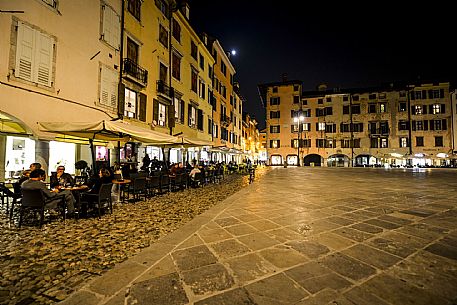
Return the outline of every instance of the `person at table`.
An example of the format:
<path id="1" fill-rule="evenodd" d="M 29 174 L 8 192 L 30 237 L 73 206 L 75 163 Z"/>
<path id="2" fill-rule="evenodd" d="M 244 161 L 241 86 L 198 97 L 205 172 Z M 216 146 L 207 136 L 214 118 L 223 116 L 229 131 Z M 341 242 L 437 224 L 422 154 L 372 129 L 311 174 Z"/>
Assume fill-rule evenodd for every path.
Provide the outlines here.
<path id="1" fill-rule="evenodd" d="M 88 189 L 87 193 L 92 194 L 98 194 L 102 184 L 112 183 L 113 178 L 110 171 L 107 168 L 103 168 L 99 170 L 99 174 L 98 175 L 91 178 L 87 183 Z"/>
<path id="2" fill-rule="evenodd" d="M 49 209 L 53 209 L 57 207 L 61 202 L 61 197 L 64 197 L 67 209 L 69 214 L 73 213 L 74 209 L 75 199 L 71 191 L 67 190 L 51 192 L 46 186 L 44 182 L 46 175 L 45 171 L 41 169 L 34 169 L 30 174 L 30 178 L 22 183 L 21 188 L 24 190 L 41 190 L 47 199 L 53 199 L 46 203 L 45 208 Z"/>
<path id="3" fill-rule="evenodd" d="M 151 161 L 151 160 L 148 154 L 146 153 L 143 159 L 142 158 L 142 163 L 143 163 L 141 167 L 141 170 L 149 172 L 149 168 Z"/>
<path id="4" fill-rule="evenodd" d="M 51 175 L 50 180 L 50 187 L 53 188 L 61 186 L 72 186 L 75 184 L 71 175 L 67 173 L 65 173 L 65 167 L 61 165 L 59 165 L 56 172 Z"/>
<path id="5" fill-rule="evenodd" d="M 36 169 L 41 169 L 41 164 L 39 163 L 32 163 L 29 168 L 30 169 L 26 170 L 23 172 L 21 177 L 18 182 L 20 186 L 24 181 L 28 180 L 31 172 Z"/>
<path id="6" fill-rule="evenodd" d="M 192 178 L 190 179 L 194 179 L 196 174 L 199 173 L 201 173 L 201 171 L 196 163 L 193 168 L 190 172 L 189 175 Z"/>

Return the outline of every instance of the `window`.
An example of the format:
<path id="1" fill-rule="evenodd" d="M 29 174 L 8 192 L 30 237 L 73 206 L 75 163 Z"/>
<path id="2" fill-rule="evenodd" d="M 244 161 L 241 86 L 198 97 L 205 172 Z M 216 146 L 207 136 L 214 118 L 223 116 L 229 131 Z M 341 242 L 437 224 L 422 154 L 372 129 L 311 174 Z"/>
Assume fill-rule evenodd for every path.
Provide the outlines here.
<path id="1" fill-rule="evenodd" d="M 280 97 L 271 97 L 270 100 L 270 105 L 280 105 Z"/>
<path id="2" fill-rule="evenodd" d="M 443 137 L 441 136 L 435 136 L 435 147 L 443 147 Z"/>
<path id="3" fill-rule="evenodd" d="M 434 130 L 438 131 L 443 130 L 442 121 L 440 120 L 434 120 L 430 123 L 433 123 L 433 130 Z"/>
<path id="4" fill-rule="evenodd" d="M 353 97 L 353 101 L 359 101 L 360 98 L 359 95 L 354 95 Z"/>
<path id="5" fill-rule="evenodd" d="M 175 97 L 174 99 L 175 117 L 175 121 L 179 123 L 183 123 L 184 121 L 184 101 L 179 99 Z"/>
<path id="6" fill-rule="evenodd" d="M 118 100 L 117 95 L 118 97 L 118 84 L 119 78 L 118 73 L 102 65 L 100 73 L 101 73 L 100 80 L 100 92 L 99 103 L 104 106 L 115 108 L 117 106 Z"/>
<path id="7" fill-rule="evenodd" d="M 343 101 L 349 101 L 349 96 L 343 96 Z"/>
<path id="8" fill-rule="evenodd" d="M 423 110 L 422 112 L 423 109 L 421 105 L 415 105 L 414 108 L 414 113 L 415 115 L 419 115 L 423 114 Z"/>
<path id="9" fill-rule="evenodd" d="M 350 124 L 348 123 L 341 123 L 340 126 L 340 131 L 343 132 L 350 132 Z"/>
<path id="10" fill-rule="evenodd" d="M 325 132 L 328 133 L 336 133 L 336 124 L 325 124 Z"/>
<path id="11" fill-rule="evenodd" d="M 352 124 L 353 132 L 363 132 L 363 123 L 354 123 Z"/>
<path id="12" fill-rule="evenodd" d="M 376 98 L 376 96 L 378 95 L 374 94 L 369 94 L 369 97 L 367 97 L 371 100 L 377 99 Z"/>
<path id="13" fill-rule="evenodd" d="M 159 25 L 159 42 L 166 48 L 168 48 L 168 32 L 166 28 L 160 24 Z"/>
<path id="14" fill-rule="evenodd" d="M 327 97 L 326 100 L 327 104 L 328 103 L 332 102 L 332 98 L 331 97 Z"/>
<path id="15" fill-rule="evenodd" d="M 280 126 L 278 125 L 274 125 L 270 126 L 270 133 L 280 133 Z"/>
<path id="16" fill-rule="evenodd" d="M 175 79 L 180 80 L 180 68 L 181 58 L 178 54 L 174 53 L 172 55 L 172 75 Z"/>
<path id="17" fill-rule="evenodd" d="M 212 128 L 213 132 L 213 136 L 214 138 L 218 138 L 218 130 L 219 126 L 215 123 L 213 121 L 213 130 Z"/>
<path id="18" fill-rule="evenodd" d="M 155 3 L 156 5 L 165 17 L 168 17 L 168 4 L 163 0 L 155 0 Z"/>
<path id="19" fill-rule="evenodd" d="M 227 69 L 225 63 L 221 61 L 221 71 L 224 76 L 226 75 L 227 71 Z"/>
<path id="20" fill-rule="evenodd" d="M 188 126 L 194 128 L 196 128 L 196 117 L 197 113 L 196 109 L 193 105 L 189 104 L 188 111 Z"/>
<path id="21" fill-rule="evenodd" d="M 413 121 L 413 126 L 414 130 L 415 130 L 419 131 L 424 130 L 424 126 L 423 121 Z"/>
<path id="22" fill-rule="evenodd" d="M 205 62 L 204 57 L 201 53 L 199 56 L 199 60 L 200 68 L 204 71 L 205 66 Z"/>
<path id="23" fill-rule="evenodd" d="M 280 146 L 280 140 L 270 140 L 270 147 L 273 148 L 279 148 Z"/>
<path id="24" fill-rule="evenodd" d="M 333 108 L 331 107 L 325 107 L 325 115 L 332 115 L 333 113 Z"/>
<path id="25" fill-rule="evenodd" d="M 382 113 L 386 113 L 387 111 L 387 104 L 385 103 L 380 103 L 379 106 L 379 112 Z"/>
<path id="26" fill-rule="evenodd" d="M 280 111 L 270 111 L 270 119 L 276 118 L 280 118 Z"/>
<path id="27" fill-rule="evenodd" d="M 325 139 L 316 139 L 316 147 L 321 148 L 325 148 Z"/>
<path id="28" fill-rule="evenodd" d="M 201 109 L 197 109 L 197 129 L 201 131 L 205 130 L 204 129 L 203 127 L 204 125 L 204 121 L 203 110 Z"/>
<path id="29" fill-rule="evenodd" d="M 299 86 L 298 85 L 294 85 L 293 88 L 295 92 L 299 90 Z"/>
<path id="30" fill-rule="evenodd" d="M 431 107 L 434 107 L 432 108 L 433 110 L 433 114 L 440 114 L 441 112 L 441 105 L 439 104 L 435 104 Z"/>
<path id="31" fill-rule="evenodd" d="M 196 61 L 197 60 L 198 50 L 197 46 L 194 42 L 194 41 L 191 40 L 191 53 L 192 59 L 193 57 Z"/>
<path id="32" fill-rule="evenodd" d="M 357 105 L 352 105 L 351 110 L 353 115 L 354 114 L 360 114 L 361 112 L 360 104 L 355 104 Z"/>
<path id="33" fill-rule="evenodd" d="M 130 13 L 138 20 L 140 20 L 141 2 L 143 1 L 139 0 L 128 0 L 127 3 L 127 8 Z"/>
<path id="34" fill-rule="evenodd" d="M 191 90 L 195 92 L 196 94 L 198 91 L 198 75 L 195 69 L 191 66 Z"/>
<path id="35" fill-rule="evenodd" d="M 200 84 L 199 89 L 200 89 L 199 92 L 199 97 L 203 99 L 205 99 L 206 93 L 206 84 L 202 81 L 204 80 L 199 79 L 199 86 Z"/>
<path id="36" fill-rule="evenodd" d="M 160 103 L 159 102 L 158 115 L 158 125 L 161 126 L 166 126 L 166 106 L 164 104 Z"/>
<path id="37" fill-rule="evenodd" d="M 379 141 L 378 140 L 380 139 L 376 138 L 370 138 L 370 148 L 378 148 L 378 143 Z"/>
<path id="38" fill-rule="evenodd" d="M 172 35 L 179 43 L 180 41 L 181 33 L 181 29 L 180 25 L 175 18 L 174 20 L 173 18 L 172 25 Z"/>
<path id="39" fill-rule="evenodd" d="M 336 141 L 335 141 L 332 139 L 326 139 L 325 142 L 325 148 L 335 148 L 336 146 Z"/>
<path id="40" fill-rule="evenodd" d="M 376 113 L 376 104 L 369 104 L 368 107 L 368 113 Z"/>
<path id="41" fill-rule="evenodd" d="M 406 112 L 407 110 L 407 103 L 405 102 L 400 102 L 399 105 L 399 112 Z"/>
<path id="42" fill-rule="evenodd" d="M 424 137 L 420 136 L 417 136 L 416 139 L 416 146 L 419 147 L 423 147 L 424 145 Z"/>
<path id="43" fill-rule="evenodd" d="M 127 38 L 127 58 L 134 62 L 134 63 L 138 63 L 139 49 L 139 45 L 129 38 Z"/>
<path id="44" fill-rule="evenodd" d="M 402 131 L 403 130 L 408 130 L 409 128 L 409 122 L 407 121 L 400 120 L 398 124 L 399 124 L 398 126 L 398 130 Z"/>
<path id="45" fill-rule="evenodd" d="M 293 139 L 292 138 L 291 143 L 292 148 L 298 148 L 299 142 L 299 140 L 297 139 Z"/>
<path id="46" fill-rule="evenodd" d="M 350 110 L 349 105 L 343 105 L 343 114 L 349 114 L 350 113 L 349 108 Z"/>
<path id="47" fill-rule="evenodd" d="M 303 100 L 302 103 L 302 105 L 306 106 L 307 104 L 308 106 L 308 101 L 307 100 Z"/>
<path id="48" fill-rule="evenodd" d="M 136 118 L 137 98 L 137 93 L 134 91 L 127 88 L 125 88 L 125 99 L 124 116 L 131 118 Z"/>
<path id="49" fill-rule="evenodd" d="M 316 108 L 316 115 L 317 117 L 324 116 L 325 116 L 325 108 Z"/>
<path id="50" fill-rule="evenodd" d="M 318 100 L 318 104 L 323 104 L 323 98 L 319 98 Z"/>
<path id="51" fill-rule="evenodd" d="M 278 91 L 278 87 L 273 87 L 272 91 L 273 93 L 277 93 Z"/>
<path id="52" fill-rule="evenodd" d="M 298 104 L 300 100 L 299 96 L 293 96 L 293 102 L 294 104 Z"/>
<path id="53" fill-rule="evenodd" d="M 208 134 L 212 134 L 213 130 L 213 123 L 212 119 L 208 117 Z"/>
<path id="54" fill-rule="evenodd" d="M 104 41 L 113 47 L 118 50 L 120 46 L 120 19 L 118 14 L 110 7 L 104 4 L 102 7 L 103 18 L 102 20 L 103 24 L 102 29 L 102 34 L 101 36 Z"/>
<path id="55" fill-rule="evenodd" d="M 388 148 L 388 139 L 386 138 L 380 138 L 380 147 L 383 148 Z"/>
<path id="56" fill-rule="evenodd" d="M 404 137 L 400 137 L 400 140 L 399 147 L 405 148 L 403 147 L 408 147 L 408 138 Z"/>
<path id="57" fill-rule="evenodd" d="M 325 126 L 326 126 L 325 122 L 318 122 L 320 123 L 316 123 L 316 127 L 317 131 L 325 131 Z"/>
<path id="58" fill-rule="evenodd" d="M 47 35 L 20 22 L 18 22 L 17 45 L 16 54 L 15 77 L 36 83 L 43 86 L 52 87 L 53 70 L 54 46 L 54 39 Z"/>
<path id="59" fill-rule="evenodd" d="M 352 148 L 350 147 L 356 148 L 360 148 L 360 139 L 359 138 L 353 139 L 352 144 L 351 146 L 351 140 L 349 139 L 341 140 L 341 147 L 344 148 Z"/>

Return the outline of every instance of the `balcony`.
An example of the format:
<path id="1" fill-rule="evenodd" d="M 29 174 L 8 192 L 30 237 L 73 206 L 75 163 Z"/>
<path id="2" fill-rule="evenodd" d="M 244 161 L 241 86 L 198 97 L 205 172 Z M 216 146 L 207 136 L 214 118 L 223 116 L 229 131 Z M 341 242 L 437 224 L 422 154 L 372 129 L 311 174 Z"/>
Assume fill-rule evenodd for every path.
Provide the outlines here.
<path id="1" fill-rule="evenodd" d="M 389 128 L 378 128 L 370 130 L 369 131 L 369 136 L 374 137 L 387 136 L 391 133 L 390 132 Z"/>
<path id="2" fill-rule="evenodd" d="M 220 120 L 221 126 L 226 127 L 227 127 L 231 124 L 231 120 L 230 117 L 226 116 L 221 114 L 221 118 Z"/>
<path id="3" fill-rule="evenodd" d="M 172 97 L 173 99 L 173 88 L 169 87 L 164 81 L 160 80 L 157 81 L 157 86 L 156 88 L 158 93 L 167 97 L 171 99 Z"/>
<path id="4" fill-rule="evenodd" d="M 132 60 L 128 58 L 125 58 L 123 62 L 123 76 L 124 76 L 141 85 L 144 87 L 147 85 L 148 77 L 148 71 L 140 66 Z"/>

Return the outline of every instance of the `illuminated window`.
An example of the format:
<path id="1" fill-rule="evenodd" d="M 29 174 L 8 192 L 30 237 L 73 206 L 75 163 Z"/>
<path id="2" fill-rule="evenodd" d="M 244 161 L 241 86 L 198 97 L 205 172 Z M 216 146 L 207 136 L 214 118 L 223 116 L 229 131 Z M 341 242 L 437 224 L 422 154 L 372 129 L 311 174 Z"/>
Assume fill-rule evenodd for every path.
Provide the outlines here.
<path id="1" fill-rule="evenodd" d="M 388 148 L 388 139 L 386 138 L 381 138 L 380 141 L 380 147 L 383 148 Z"/>
<path id="2" fill-rule="evenodd" d="M 441 105 L 439 104 L 434 104 L 433 107 L 433 114 L 437 114 L 441 113 Z"/>
<path id="3" fill-rule="evenodd" d="M 325 131 L 325 126 L 326 126 L 325 122 L 321 122 L 317 123 L 317 130 L 320 131 Z"/>
<path id="4" fill-rule="evenodd" d="M 415 108 L 415 114 L 417 115 L 421 115 L 423 113 L 422 110 L 422 106 L 420 105 L 416 105 Z"/>
<path id="5" fill-rule="evenodd" d="M 127 88 L 125 88 L 125 100 L 124 115 L 131 118 L 136 118 L 136 103 L 137 93 Z"/>
<path id="6" fill-rule="evenodd" d="M 408 147 L 408 139 L 405 137 L 401 137 L 400 140 L 400 147 Z"/>
<path id="7" fill-rule="evenodd" d="M 158 114 L 158 125 L 161 126 L 166 126 L 166 106 L 163 104 L 159 103 Z"/>
<path id="8" fill-rule="evenodd" d="M 387 104 L 385 103 L 380 103 L 379 106 L 380 108 L 379 109 L 380 113 L 384 113 L 387 112 Z"/>

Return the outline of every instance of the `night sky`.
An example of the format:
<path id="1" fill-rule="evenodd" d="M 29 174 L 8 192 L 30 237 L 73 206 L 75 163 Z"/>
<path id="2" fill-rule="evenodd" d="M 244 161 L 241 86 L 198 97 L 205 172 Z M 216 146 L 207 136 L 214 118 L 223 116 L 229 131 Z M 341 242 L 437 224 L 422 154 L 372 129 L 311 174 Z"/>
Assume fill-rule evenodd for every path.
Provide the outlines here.
<path id="1" fill-rule="evenodd" d="M 190 21 L 198 33 L 205 32 L 218 38 L 226 51 L 233 49 L 237 50 L 237 55 L 231 58 L 237 72 L 236 79 L 240 84 L 241 93 L 248 100 L 244 105 L 244 111 L 253 114 L 258 120 L 261 128 L 265 126 L 265 111 L 262 107 L 256 86 L 261 83 L 281 81 L 281 74 L 286 73 L 289 80 L 303 80 L 304 90 L 314 90 L 319 83 L 326 83 L 329 88 L 336 87 L 346 88 L 375 86 L 396 81 L 437 80 L 454 82 L 457 78 L 457 48 L 453 47 L 456 37 L 456 25 L 452 18 L 452 10 L 445 6 L 422 6 L 417 2 L 412 2 L 409 7 L 399 2 L 369 2 L 369 8 L 357 5 L 336 4 L 323 0 L 320 5 L 312 4 L 308 1 L 274 1 L 238 0 L 224 1 L 220 0 L 206 1 L 190 0 Z"/>

